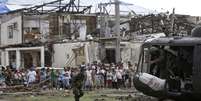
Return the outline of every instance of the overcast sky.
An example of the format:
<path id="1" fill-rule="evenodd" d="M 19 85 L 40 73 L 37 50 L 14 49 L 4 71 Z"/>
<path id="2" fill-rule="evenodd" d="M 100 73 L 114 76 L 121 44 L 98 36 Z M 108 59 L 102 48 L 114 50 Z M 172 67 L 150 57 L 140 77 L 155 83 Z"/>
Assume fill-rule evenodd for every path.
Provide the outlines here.
<path id="1" fill-rule="evenodd" d="M 201 16 L 201 0 L 120 0 L 122 1 L 130 3 L 132 3 L 137 6 L 141 6 L 141 7 L 149 9 L 155 11 L 153 10 L 162 11 L 168 11 L 172 12 L 173 7 L 174 8 L 176 9 L 175 12 L 181 14 L 195 15 L 196 17 L 197 15 Z M 43 2 L 53 1 L 55 0 L 8 0 L 9 2 L 16 3 L 30 3 L 35 4 Z M 114 0 L 80 0 L 82 3 L 93 4 L 101 2 L 105 2 L 112 1 Z M 135 9 L 134 10 L 135 12 Z"/>
<path id="2" fill-rule="evenodd" d="M 193 15 L 197 15 L 201 16 L 201 0 L 124 0 L 124 1 L 132 3 L 138 5 L 154 10 L 159 10 L 157 11 L 164 9 L 171 11 L 172 11 L 173 8 L 175 8 L 176 13 L 187 14 Z"/>

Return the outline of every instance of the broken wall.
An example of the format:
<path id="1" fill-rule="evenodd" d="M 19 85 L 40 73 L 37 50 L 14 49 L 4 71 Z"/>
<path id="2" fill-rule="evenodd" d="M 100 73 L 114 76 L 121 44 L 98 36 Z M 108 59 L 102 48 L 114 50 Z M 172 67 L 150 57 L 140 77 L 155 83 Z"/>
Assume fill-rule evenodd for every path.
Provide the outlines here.
<path id="1" fill-rule="evenodd" d="M 92 63 L 93 61 L 97 61 L 98 57 L 97 53 L 98 49 L 98 43 L 94 42 L 67 42 L 65 43 L 58 43 L 53 45 L 54 51 L 53 59 L 53 63 L 52 65 L 53 67 L 57 67 L 74 66 L 81 65 L 82 62 L 88 63 Z"/>
<path id="2" fill-rule="evenodd" d="M 121 54 L 122 62 L 125 63 L 129 61 L 133 64 L 138 62 L 140 52 L 140 48 L 142 44 L 141 42 L 122 42 L 120 43 L 124 45 L 125 46 L 121 48 Z"/>
<path id="3" fill-rule="evenodd" d="M 59 18 L 58 20 L 59 15 L 57 13 L 53 13 L 49 15 L 49 33 L 50 31 L 49 35 L 53 36 L 54 35 L 58 35 L 59 33 L 58 34 L 59 30 L 59 25 L 58 27 L 59 23 Z"/>
<path id="4" fill-rule="evenodd" d="M 24 19 L 23 23 L 24 25 L 23 32 L 24 30 L 24 40 L 25 42 L 34 40 L 35 39 L 44 39 L 45 37 L 45 36 L 49 35 L 49 20 L 48 20 L 46 15 L 42 15 L 38 16 L 25 16 Z"/>
<path id="5" fill-rule="evenodd" d="M 97 26 L 96 22 L 97 23 L 96 21 L 97 17 L 93 15 L 71 15 L 71 19 L 81 20 L 85 20 L 86 22 L 87 27 L 86 32 L 87 33 L 91 33 L 95 31 L 96 29 L 96 24 Z"/>
<path id="6" fill-rule="evenodd" d="M 49 25 L 50 35 L 53 36 L 60 36 L 68 38 L 72 38 L 72 36 L 73 34 L 76 39 L 78 38 L 82 35 L 79 34 L 86 34 L 91 33 L 96 31 L 96 16 L 87 15 L 83 15 L 79 14 L 77 15 L 63 14 L 53 13 L 49 15 Z"/>
<path id="7" fill-rule="evenodd" d="M 133 64 L 138 62 L 138 60 L 140 52 L 140 48 L 143 43 L 139 41 L 121 41 L 120 44 L 121 56 L 121 60 L 123 63 L 127 63 L 129 61 Z M 108 39 L 100 41 L 103 43 L 101 44 L 99 44 L 100 49 L 99 52 L 101 60 L 101 61 L 105 62 L 103 61 L 105 60 L 107 56 L 106 55 L 106 50 L 112 50 L 110 49 L 114 50 L 115 53 L 116 46 L 114 42 L 114 39 Z M 114 56 L 110 58 L 115 58 L 115 56 Z"/>

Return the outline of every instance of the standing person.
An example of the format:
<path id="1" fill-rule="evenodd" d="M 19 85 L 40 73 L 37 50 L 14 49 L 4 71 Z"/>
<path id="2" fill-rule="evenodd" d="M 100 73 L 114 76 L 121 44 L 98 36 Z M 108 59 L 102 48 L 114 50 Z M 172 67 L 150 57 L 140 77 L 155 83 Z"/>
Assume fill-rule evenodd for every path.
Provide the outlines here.
<path id="1" fill-rule="evenodd" d="M 106 77 L 107 87 L 110 88 L 112 87 L 112 79 L 113 75 L 111 70 L 108 70 L 106 74 Z"/>
<path id="2" fill-rule="evenodd" d="M 133 71 L 133 66 L 129 61 L 128 65 L 129 69 L 128 68 L 129 81 L 129 86 L 131 89 L 133 82 L 133 78 L 135 71 Z"/>
<path id="3" fill-rule="evenodd" d="M 1 69 L 0 73 L 1 71 L 1 77 L 2 83 L 5 83 L 5 79 L 6 75 L 5 76 L 6 70 L 6 68 L 2 66 Z"/>
<path id="4" fill-rule="evenodd" d="M 22 76 L 20 71 L 19 70 L 15 70 L 14 77 L 15 84 L 18 84 L 16 85 L 21 84 Z"/>
<path id="5" fill-rule="evenodd" d="M 90 70 L 89 67 L 86 71 L 86 77 L 85 86 L 86 90 L 92 90 L 92 84 L 93 86 L 92 77 L 92 70 Z"/>
<path id="6" fill-rule="evenodd" d="M 103 67 L 100 69 L 100 78 L 101 88 L 104 88 L 105 84 L 105 80 L 106 82 L 105 77 L 105 71 Z"/>
<path id="7" fill-rule="evenodd" d="M 46 73 L 46 69 L 43 67 L 40 71 L 40 81 L 42 81 L 46 80 L 46 75 L 47 75 Z"/>
<path id="8" fill-rule="evenodd" d="M 61 89 L 59 90 L 63 89 L 63 82 L 62 82 L 64 77 L 62 73 L 60 72 L 58 72 L 57 85 L 58 83 L 58 89 Z"/>
<path id="9" fill-rule="evenodd" d="M 59 79 L 60 73 L 59 69 L 56 69 L 55 76 L 56 76 L 55 81 L 56 79 L 56 89 L 60 89 L 60 83 Z"/>
<path id="10" fill-rule="evenodd" d="M 84 69 L 82 70 L 86 69 L 85 61 L 84 63 L 83 61 L 80 67 L 80 69 Z"/>
<path id="11" fill-rule="evenodd" d="M 36 81 L 34 82 L 39 83 L 40 81 L 40 69 L 37 69 L 36 72 Z"/>
<path id="12" fill-rule="evenodd" d="M 102 76 L 100 72 L 100 67 L 98 66 L 96 66 L 95 73 L 95 85 L 96 89 L 99 89 L 101 86 L 101 78 Z"/>
<path id="13" fill-rule="evenodd" d="M 67 73 L 63 74 L 64 76 L 62 81 L 63 87 L 65 89 L 69 89 L 70 87 L 70 75 Z"/>
<path id="14" fill-rule="evenodd" d="M 125 88 L 128 88 L 130 85 L 130 76 L 129 78 L 130 74 L 129 76 L 129 70 L 124 70 L 123 77 L 123 84 Z"/>
<path id="15" fill-rule="evenodd" d="M 51 73 L 51 71 L 49 67 L 46 69 L 46 79 L 50 79 Z"/>
<path id="16" fill-rule="evenodd" d="M 10 66 L 6 66 L 5 75 L 5 81 L 6 85 L 10 86 L 11 84 L 12 86 L 12 82 L 13 74 Z"/>
<path id="17" fill-rule="evenodd" d="M 123 70 L 120 68 L 118 68 L 116 71 L 117 80 L 117 84 L 118 88 L 121 88 L 122 86 L 123 77 L 122 79 Z"/>
<path id="18" fill-rule="evenodd" d="M 65 73 L 69 80 L 69 86 L 70 88 L 71 84 L 72 79 L 71 81 L 72 77 L 72 73 L 71 75 L 72 72 L 71 67 L 66 67 L 68 68 L 64 68 L 64 75 Z"/>
<path id="19" fill-rule="evenodd" d="M 56 80 L 57 76 L 56 72 L 52 67 L 51 72 L 51 84 L 52 88 L 57 87 L 57 78 Z"/>
<path id="20" fill-rule="evenodd" d="M 35 82 L 36 80 L 36 72 L 33 67 L 28 71 L 27 75 L 28 81 L 27 87 L 28 86 L 30 85 L 28 84 L 31 84 Z"/>
<path id="21" fill-rule="evenodd" d="M 83 93 L 82 89 L 85 79 L 85 72 L 83 68 L 80 69 L 80 72 L 77 73 L 79 74 L 77 74 L 73 77 L 72 86 L 74 97 L 75 101 L 80 101 L 80 98 L 84 95 L 84 91 Z"/>
<path id="22" fill-rule="evenodd" d="M 27 75 L 27 70 L 23 69 L 21 70 L 23 81 L 23 85 L 26 86 L 28 81 L 27 78 L 28 80 Z"/>
<path id="23" fill-rule="evenodd" d="M 101 87 L 101 80 L 100 82 L 101 78 L 100 73 L 96 73 L 95 76 L 95 88 L 98 89 Z"/>
<path id="24" fill-rule="evenodd" d="M 116 70 L 114 69 L 113 68 L 112 77 L 112 82 L 113 88 L 114 88 L 118 89 L 117 82 Z"/>
<path id="25" fill-rule="evenodd" d="M 92 83 L 94 85 L 92 85 L 94 89 L 96 86 L 96 81 L 95 83 L 96 79 L 96 72 L 95 68 L 92 68 L 92 74 L 91 72 L 92 78 Z"/>
<path id="26" fill-rule="evenodd" d="M 90 63 L 87 63 L 86 68 L 87 69 L 91 68 L 91 67 Z"/>

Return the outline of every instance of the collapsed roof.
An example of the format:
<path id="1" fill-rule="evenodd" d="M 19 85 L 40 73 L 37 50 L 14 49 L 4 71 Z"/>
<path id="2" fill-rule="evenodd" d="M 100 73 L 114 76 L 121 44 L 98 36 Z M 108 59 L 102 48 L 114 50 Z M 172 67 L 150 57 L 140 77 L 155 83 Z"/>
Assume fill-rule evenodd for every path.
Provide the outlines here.
<path id="1" fill-rule="evenodd" d="M 30 15 L 38 15 L 51 13 L 55 12 L 62 13 L 75 14 L 79 14 L 90 13 L 92 5 L 85 6 L 81 5 L 80 4 L 80 0 L 56 0 L 51 2 L 50 2 L 39 5 L 33 6 L 33 7 L 18 9 L 19 10 L 10 11 L 9 13 L 20 11 L 23 11 L 25 14 Z"/>

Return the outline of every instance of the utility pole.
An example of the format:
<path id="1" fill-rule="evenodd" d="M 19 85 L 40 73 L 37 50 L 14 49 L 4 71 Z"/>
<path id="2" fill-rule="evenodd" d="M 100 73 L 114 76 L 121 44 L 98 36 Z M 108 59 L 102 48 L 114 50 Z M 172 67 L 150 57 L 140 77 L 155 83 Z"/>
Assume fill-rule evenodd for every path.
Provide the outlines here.
<path id="1" fill-rule="evenodd" d="M 108 37 L 108 27 L 107 29 L 108 25 L 108 17 L 109 15 L 107 11 L 106 6 L 110 4 L 110 3 L 105 4 L 101 3 L 99 4 L 100 14 L 100 31 L 101 35 L 99 36 L 104 37 Z"/>
<path id="2" fill-rule="evenodd" d="M 174 33 L 174 28 L 175 16 L 175 8 L 173 8 L 171 20 L 171 28 L 172 36 Z"/>
<path id="3" fill-rule="evenodd" d="M 121 2 L 118 0 L 114 0 L 114 2 L 106 3 L 101 3 L 100 6 L 100 10 L 101 14 L 103 13 L 101 11 L 106 12 L 104 11 L 106 6 L 112 4 L 116 5 L 115 6 L 115 20 L 116 18 L 115 23 L 115 30 L 114 32 L 116 33 L 116 37 L 115 42 L 114 40 L 116 46 L 115 49 L 115 57 L 114 57 L 116 62 L 120 62 L 121 60 L 120 44 L 121 39 L 120 32 L 120 4 L 123 5 L 132 5 L 134 4 L 130 4 L 122 2 Z M 101 32 L 100 30 L 101 33 L 105 32 L 105 22 L 107 21 L 104 15 L 104 18 L 103 15 L 101 15 Z M 108 26 L 107 24 L 106 26 Z"/>
<path id="4" fill-rule="evenodd" d="M 115 27 L 115 31 L 117 36 L 116 39 L 116 47 L 115 51 L 116 53 L 115 52 L 116 58 L 116 62 L 120 62 L 121 60 L 120 44 L 121 39 L 120 34 L 120 6 L 119 8 L 120 3 L 119 0 L 115 0 L 115 16 L 116 20 L 115 23 L 116 21 Z"/>
<path id="5" fill-rule="evenodd" d="M 104 36 L 103 33 L 104 35 L 105 26 L 104 21 L 105 23 L 104 16 L 104 12 L 103 8 L 104 10 L 104 5 L 103 4 L 99 4 L 100 12 L 100 33 L 101 33 L 99 37 L 103 37 Z"/>

